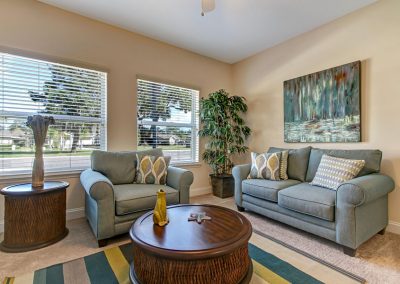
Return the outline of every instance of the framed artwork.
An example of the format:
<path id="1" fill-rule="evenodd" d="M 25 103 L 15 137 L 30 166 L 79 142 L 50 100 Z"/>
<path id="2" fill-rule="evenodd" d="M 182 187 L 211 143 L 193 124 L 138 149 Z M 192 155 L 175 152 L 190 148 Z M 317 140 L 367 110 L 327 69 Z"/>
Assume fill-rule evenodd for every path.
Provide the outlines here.
<path id="1" fill-rule="evenodd" d="M 357 61 L 343 65 L 289 80 L 284 82 L 284 141 L 292 143 L 295 142 L 361 142 L 360 92 L 361 94 L 361 62 Z"/>

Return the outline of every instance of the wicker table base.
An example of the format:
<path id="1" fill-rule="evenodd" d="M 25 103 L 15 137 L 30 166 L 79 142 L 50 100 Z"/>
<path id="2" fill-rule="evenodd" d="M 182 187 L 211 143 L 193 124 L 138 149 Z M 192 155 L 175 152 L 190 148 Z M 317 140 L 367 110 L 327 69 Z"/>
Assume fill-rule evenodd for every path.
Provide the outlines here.
<path id="1" fill-rule="evenodd" d="M 68 233 L 66 226 L 66 189 L 69 183 L 61 182 L 46 182 L 43 189 L 32 189 L 30 184 L 23 184 L 12 186 L 2 189 L 0 193 L 5 195 L 5 224 L 4 239 L 0 246 L 0 250 L 7 252 L 23 252 L 41 248 L 57 242 L 65 237 Z"/>
<path id="2" fill-rule="evenodd" d="M 250 264 L 248 268 L 246 273 L 243 278 L 238 284 L 246 284 L 250 283 L 251 277 L 252 279 L 253 269 L 253 265 L 251 261 L 250 260 Z M 141 283 L 137 276 L 136 275 L 134 265 L 134 264 L 132 261 L 130 268 L 130 275 L 129 273 L 130 281 L 134 284 L 143 284 L 145 283 Z M 218 281 L 212 282 L 213 283 L 219 283 Z M 206 282 L 198 282 L 201 283 L 208 283 Z M 179 283 L 185 283 L 183 281 Z"/>
<path id="3" fill-rule="evenodd" d="M 251 226 L 248 220 L 242 215 L 230 209 L 209 205 L 177 205 L 168 207 L 169 224 L 164 227 L 155 226 L 152 221 L 152 212 L 147 213 L 138 219 L 133 226 L 130 233 L 133 244 L 133 251 L 134 259 L 130 269 L 130 278 L 133 283 L 142 284 L 164 283 L 169 284 L 187 284 L 194 283 L 198 284 L 221 283 L 237 284 L 248 283 L 252 276 L 252 262 L 248 253 L 248 241 L 251 235 Z M 191 212 L 204 212 L 213 219 L 199 224 L 195 222 L 189 222 L 187 219 Z"/>

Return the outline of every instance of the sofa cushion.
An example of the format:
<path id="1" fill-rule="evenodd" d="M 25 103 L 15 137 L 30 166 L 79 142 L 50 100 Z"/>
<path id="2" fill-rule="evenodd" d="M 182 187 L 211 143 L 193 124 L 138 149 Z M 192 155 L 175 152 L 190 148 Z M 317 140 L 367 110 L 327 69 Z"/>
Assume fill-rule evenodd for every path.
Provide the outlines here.
<path id="1" fill-rule="evenodd" d="M 128 152 L 113 152 L 96 150 L 92 152 L 91 157 L 91 166 L 92 170 L 97 171 L 101 173 L 107 177 L 114 185 L 123 184 L 133 183 L 135 178 L 136 164 L 136 154 L 141 153 L 156 156 L 162 156 L 162 149 L 152 149 L 150 150 L 136 152 L 132 151 Z"/>
<path id="2" fill-rule="evenodd" d="M 124 215 L 141 211 L 153 210 L 156 202 L 157 192 L 160 188 L 166 192 L 167 205 L 175 204 L 179 203 L 179 191 L 172 188 L 168 186 L 163 185 L 145 184 L 126 184 L 122 185 L 118 185 L 114 186 L 114 190 L 116 207 L 116 215 Z"/>
<path id="3" fill-rule="evenodd" d="M 365 160 L 365 164 L 362 170 L 358 173 L 357 177 L 362 176 L 373 173 L 379 173 L 382 156 L 382 152 L 379 150 L 334 150 L 313 148 L 311 151 L 310 156 L 306 179 L 306 181 L 311 182 L 315 176 L 316 173 L 323 154 L 335 157 L 349 159 Z"/>
<path id="4" fill-rule="evenodd" d="M 308 183 L 300 183 L 302 184 L 295 185 L 279 191 L 278 194 L 278 205 L 291 210 L 326 220 L 330 221 L 334 221 L 335 209 L 336 191 L 321 187 L 311 185 Z"/>
<path id="5" fill-rule="evenodd" d="M 295 179 L 301 181 L 305 181 L 311 148 L 310 146 L 305 148 L 295 149 L 289 149 L 288 161 L 288 166 L 287 171 L 289 179 Z M 268 151 L 270 153 L 280 152 L 288 149 L 278 148 L 274 147 L 270 147 Z"/>
<path id="6" fill-rule="evenodd" d="M 277 181 L 258 179 L 247 179 L 242 182 L 242 193 L 253 196 L 262 199 L 270 201 L 277 202 L 278 200 L 278 191 L 293 185 L 299 184 L 300 182 L 296 180 L 290 180 L 290 179 L 283 181 Z"/>

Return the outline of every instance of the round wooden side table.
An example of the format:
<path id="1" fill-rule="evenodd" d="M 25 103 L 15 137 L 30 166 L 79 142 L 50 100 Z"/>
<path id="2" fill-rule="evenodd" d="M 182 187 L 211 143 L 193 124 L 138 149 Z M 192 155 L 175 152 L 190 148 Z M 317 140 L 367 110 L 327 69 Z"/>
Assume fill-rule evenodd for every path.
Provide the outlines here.
<path id="1" fill-rule="evenodd" d="M 54 243 L 64 238 L 68 233 L 66 226 L 66 190 L 69 185 L 67 182 L 59 181 L 47 181 L 41 189 L 32 188 L 31 183 L 13 185 L 4 188 L 0 190 L 0 194 L 5 195 L 5 210 L 4 239 L 0 246 L 0 250 L 7 252 L 22 252 L 36 249 L 44 247 Z"/>
<path id="2" fill-rule="evenodd" d="M 153 224 L 153 212 L 146 213 L 135 222 L 130 231 L 130 236 L 133 243 L 133 261 L 130 268 L 130 278 L 133 283 L 144 283 L 187 284 L 194 283 L 198 284 L 221 283 L 249 283 L 252 276 L 252 262 L 248 253 L 248 242 L 252 232 L 251 224 L 243 215 L 227 208 L 211 205 L 191 205 L 177 205 L 166 207 L 170 223 L 162 227 Z M 212 219 L 198 223 L 194 221 L 188 221 L 189 214 L 204 212 Z"/>

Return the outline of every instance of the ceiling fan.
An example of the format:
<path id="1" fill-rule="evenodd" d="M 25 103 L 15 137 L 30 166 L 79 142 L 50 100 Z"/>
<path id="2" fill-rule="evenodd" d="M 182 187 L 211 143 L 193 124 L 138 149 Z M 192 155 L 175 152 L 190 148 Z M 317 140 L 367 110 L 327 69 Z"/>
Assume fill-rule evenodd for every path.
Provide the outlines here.
<path id="1" fill-rule="evenodd" d="M 206 12 L 207 13 L 213 11 L 215 8 L 215 0 L 201 0 L 202 11 L 201 15 L 204 16 Z"/>

